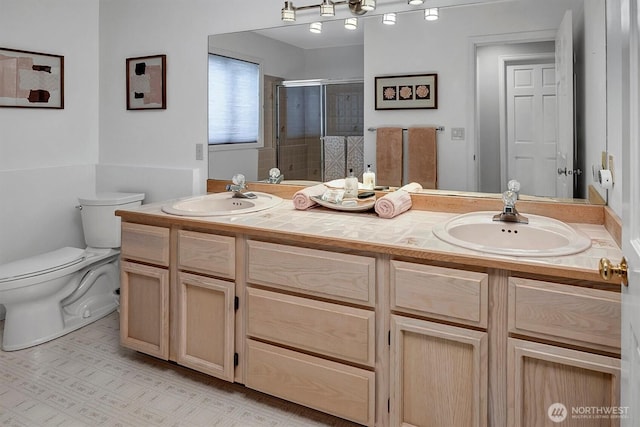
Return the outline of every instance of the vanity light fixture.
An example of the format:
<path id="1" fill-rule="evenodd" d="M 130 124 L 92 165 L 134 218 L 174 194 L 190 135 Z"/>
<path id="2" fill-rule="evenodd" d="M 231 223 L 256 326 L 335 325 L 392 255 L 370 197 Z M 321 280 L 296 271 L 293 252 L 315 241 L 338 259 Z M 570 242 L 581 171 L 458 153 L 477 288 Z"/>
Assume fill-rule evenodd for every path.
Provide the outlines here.
<path id="1" fill-rule="evenodd" d="M 288 22 L 292 22 L 296 20 L 296 12 L 292 2 L 290 1 L 284 1 L 284 6 L 281 11 L 281 17 L 282 21 Z"/>
<path id="2" fill-rule="evenodd" d="M 420 5 L 424 3 L 424 0 L 408 0 L 408 4 L 411 5 Z"/>
<path id="3" fill-rule="evenodd" d="M 360 6 L 362 10 L 366 11 L 370 11 L 375 10 L 376 6 L 376 1 L 374 0 L 360 0 Z"/>
<path id="4" fill-rule="evenodd" d="M 296 12 L 299 11 L 319 8 L 321 17 L 328 17 L 335 16 L 335 5 L 347 5 L 352 15 L 358 16 L 362 15 L 370 11 L 375 10 L 376 6 L 376 0 L 341 0 L 337 1 L 327 0 L 322 0 L 321 4 L 315 4 L 295 7 L 292 1 L 285 1 L 284 6 L 281 10 L 281 20 L 287 22 L 292 22 L 296 20 Z"/>
<path id="5" fill-rule="evenodd" d="M 324 17 L 335 16 L 335 7 L 334 3 L 330 0 L 323 0 L 323 1 L 320 5 L 320 15 Z"/>
<path id="6" fill-rule="evenodd" d="M 346 18 L 344 22 L 344 27 L 349 30 L 356 30 L 357 28 L 358 22 L 357 18 L 352 18 Z"/>
<path id="7" fill-rule="evenodd" d="M 396 19 L 397 17 L 395 12 L 390 12 L 392 13 L 387 13 L 383 14 L 383 21 L 382 19 L 383 24 L 390 25 L 395 25 L 396 23 Z"/>
<path id="8" fill-rule="evenodd" d="M 429 9 L 425 9 L 425 14 L 424 19 L 428 21 L 434 21 L 438 19 L 439 17 L 439 12 L 438 8 L 427 8 Z"/>
<path id="9" fill-rule="evenodd" d="M 322 31 L 322 22 L 314 22 L 310 24 L 309 32 L 310 31 L 311 33 L 320 34 Z"/>

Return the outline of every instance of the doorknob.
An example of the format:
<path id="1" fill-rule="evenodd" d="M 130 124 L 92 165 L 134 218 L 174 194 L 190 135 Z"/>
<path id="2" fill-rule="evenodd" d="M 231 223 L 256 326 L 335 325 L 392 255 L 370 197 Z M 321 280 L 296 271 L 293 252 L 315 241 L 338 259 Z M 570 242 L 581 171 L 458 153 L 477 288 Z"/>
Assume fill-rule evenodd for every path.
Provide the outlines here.
<path id="1" fill-rule="evenodd" d="M 599 269 L 600 275 L 604 280 L 609 280 L 615 275 L 621 279 L 621 284 L 628 287 L 627 274 L 628 266 L 626 258 L 623 257 L 619 265 L 614 265 L 606 258 L 601 258 L 599 262 Z"/>

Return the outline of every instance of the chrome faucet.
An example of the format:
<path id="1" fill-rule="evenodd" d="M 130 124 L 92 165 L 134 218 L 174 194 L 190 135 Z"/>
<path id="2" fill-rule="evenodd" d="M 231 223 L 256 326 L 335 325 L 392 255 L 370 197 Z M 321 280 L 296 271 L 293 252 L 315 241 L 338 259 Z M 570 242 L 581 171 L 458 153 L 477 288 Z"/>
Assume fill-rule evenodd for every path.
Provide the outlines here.
<path id="1" fill-rule="evenodd" d="M 518 213 L 515 205 L 518 198 L 518 193 L 520 189 L 520 185 L 518 181 L 512 179 L 508 184 L 508 190 L 503 193 L 502 198 L 504 204 L 502 212 L 493 216 L 493 220 L 496 221 L 510 222 L 523 223 L 527 224 L 529 222 L 527 218 Z"/>
<path id="2" fill-rule="evenodd" d="M 250 199 L 257 198 L 257 194 L 245 192 L 243 191 L 247 188 L 245 180 L 245 176 L 241 174 L 237 174 L 232 177 L 233 184 L 228 184 L 225 190 L 233 192 L 232 198 L 248 198 Z"/>
<path id="3" fill-rule="evenodd" d="M 281 183 L 284 177 L 279 169 L 274 167 L 269 170 L 269 177 L 267 180 L 268 183 L 276 184 Z"/>

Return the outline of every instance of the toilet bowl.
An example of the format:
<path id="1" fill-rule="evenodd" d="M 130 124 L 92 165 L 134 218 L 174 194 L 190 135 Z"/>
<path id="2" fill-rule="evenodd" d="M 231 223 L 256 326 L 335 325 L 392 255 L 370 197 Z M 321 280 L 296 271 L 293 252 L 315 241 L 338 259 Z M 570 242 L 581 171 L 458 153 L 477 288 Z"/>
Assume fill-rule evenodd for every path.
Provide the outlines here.
<path id="1" fill-rule="evenodd" d="M 6 309 L 2 345 L 2 350 L 11 351 L 31 347 L 61 336 L 106 316 L 117 308 L 117 302 L 113 297 L 120 284 L 119 266 L 120 228 L 120 218 L 114 215 L 116 209 L 126 209 L 140 205 L 144 197 L 142 193 L 99 193 L 89 198 L 79 198 L 85 241 L 88 245 L 85 249 L 66 247 L 42 254 L 0 265 L 0 303 Z"/>

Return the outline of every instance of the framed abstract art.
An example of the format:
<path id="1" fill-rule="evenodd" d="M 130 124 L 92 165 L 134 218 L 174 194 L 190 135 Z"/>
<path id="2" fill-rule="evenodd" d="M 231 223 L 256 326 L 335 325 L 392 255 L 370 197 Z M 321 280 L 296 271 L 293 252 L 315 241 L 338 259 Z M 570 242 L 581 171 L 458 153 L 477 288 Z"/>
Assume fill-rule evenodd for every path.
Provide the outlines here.
<path id="1" fill-rule="evenodd" d="M 64 109 L 64 56 L 10 49 L 0 47 L 0 107 L 19 107 Z"/>
<path id="2" fill-rule="evenodd" d="M 166 109 L 166 55 L 151 56 L 132 58 L 126 58 L 126 86 L 127 96 L 126 101 L 128 110 Z"/>

